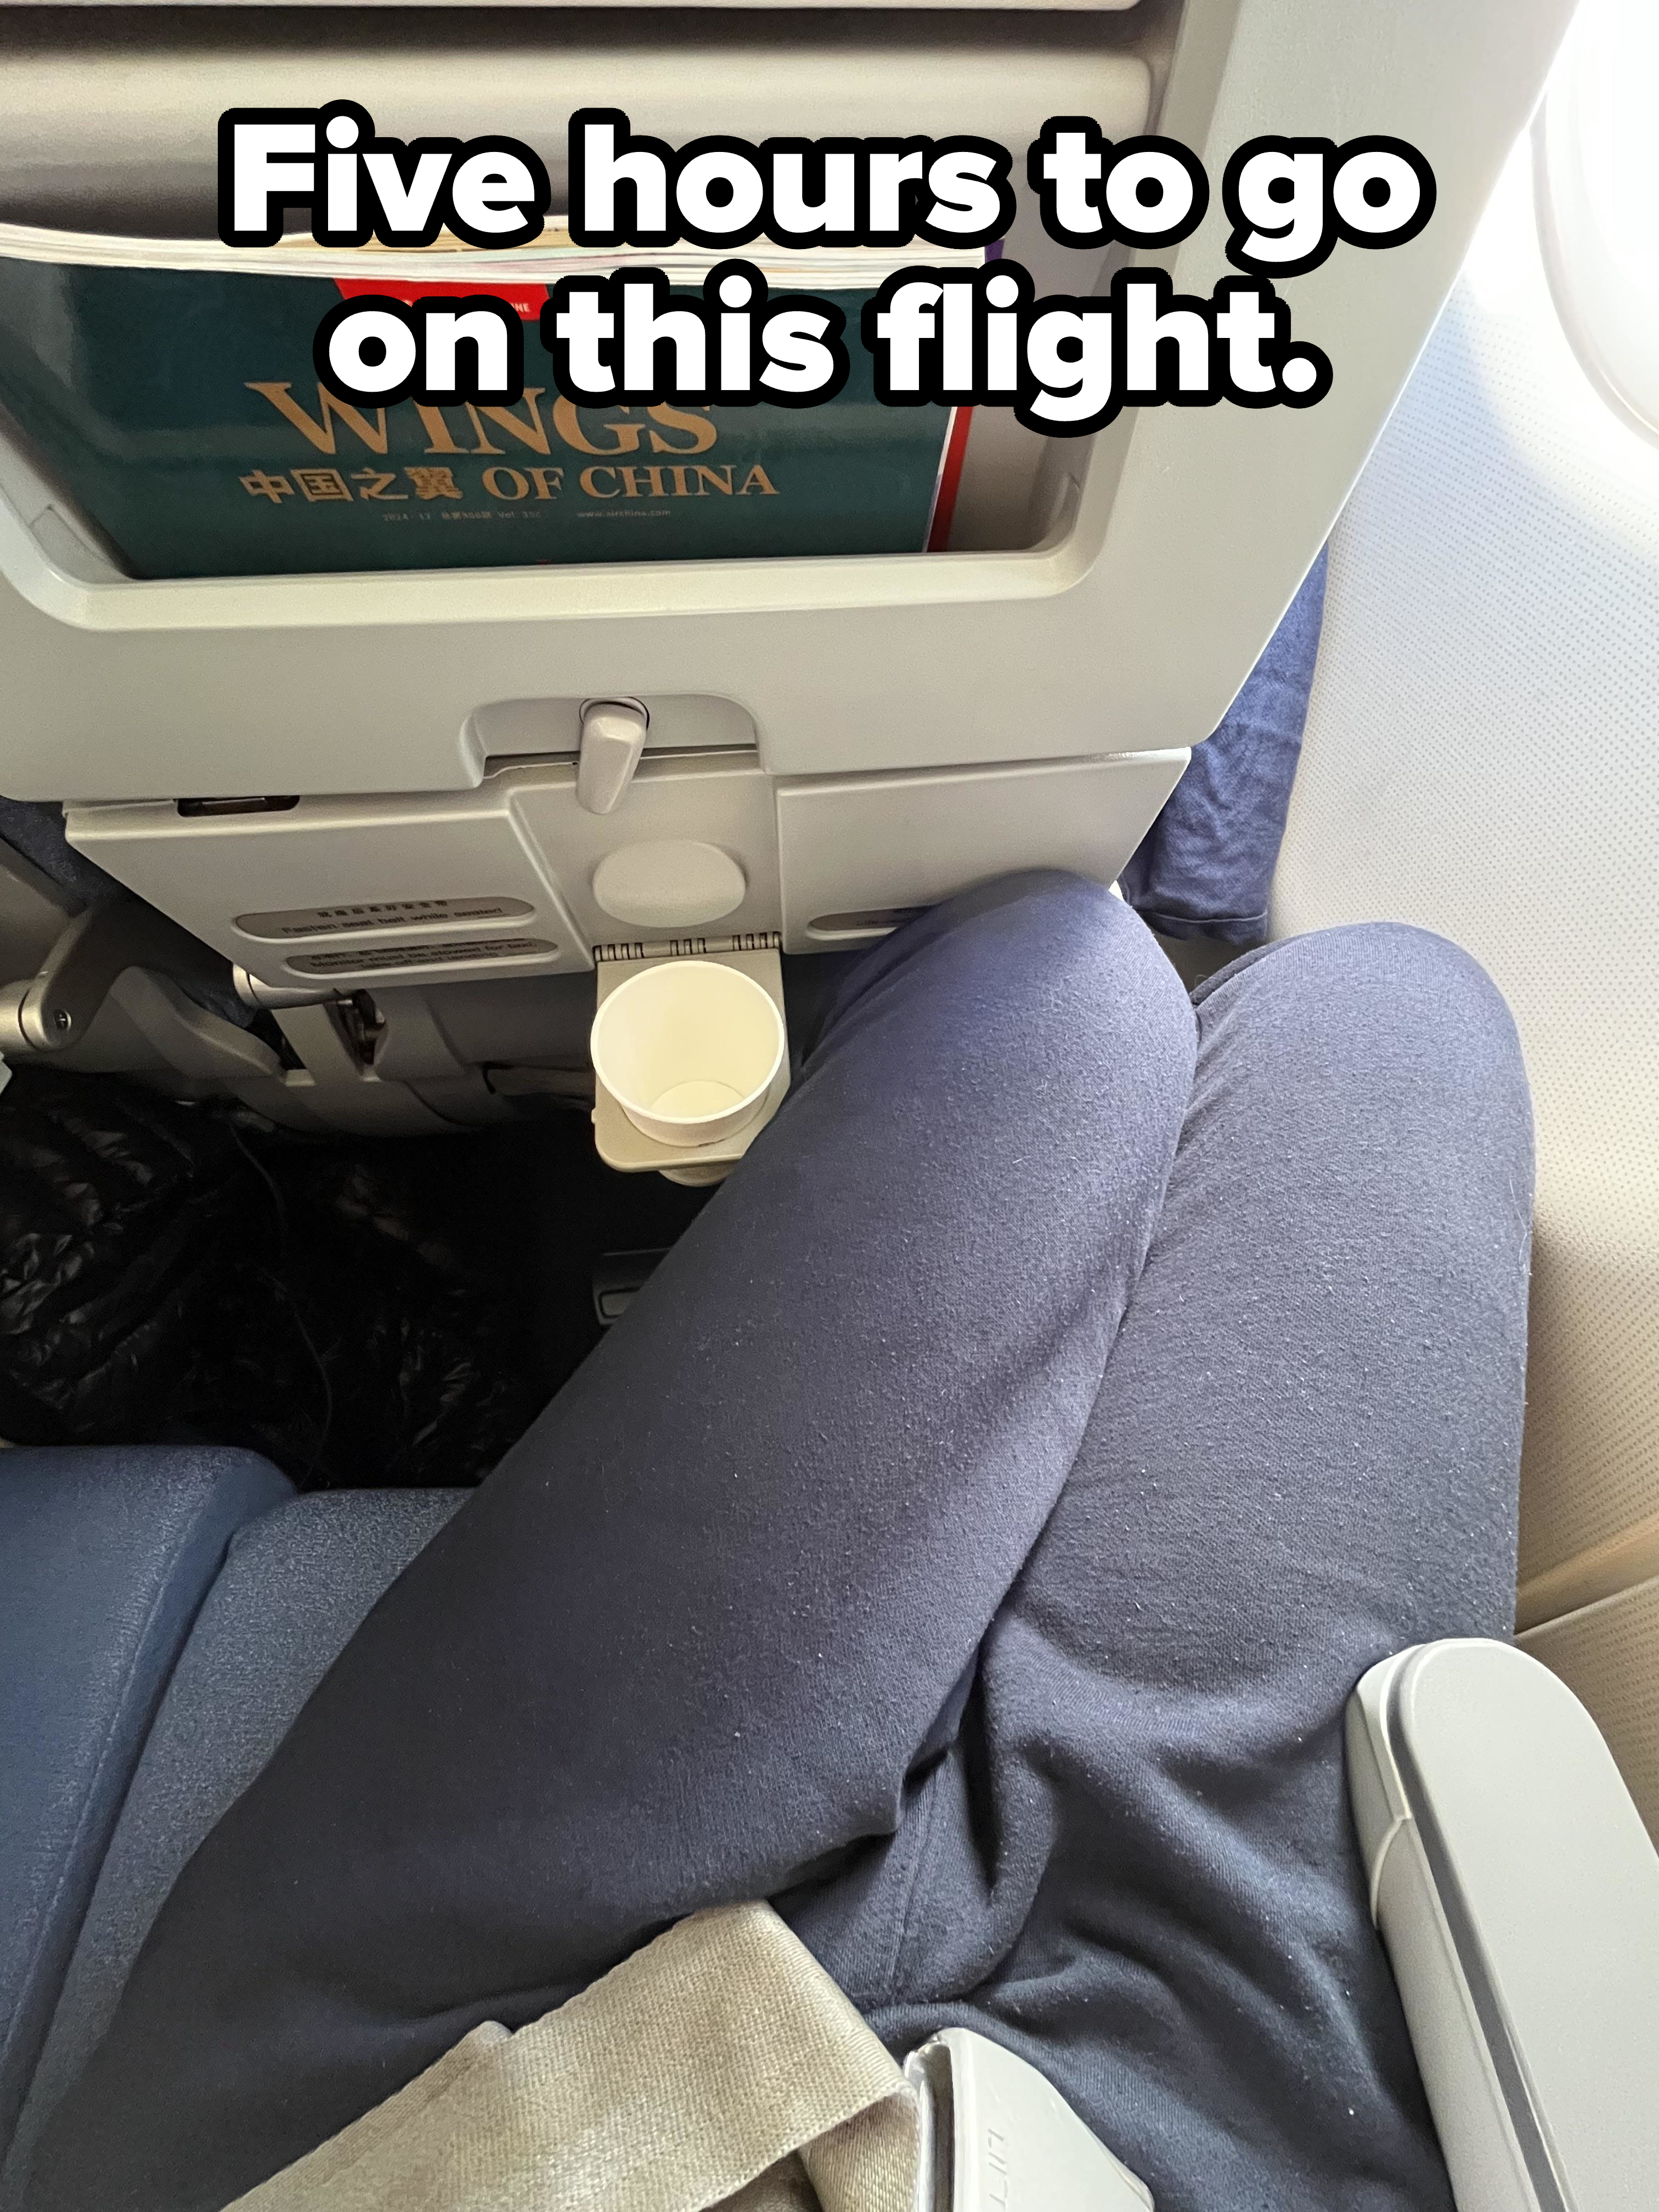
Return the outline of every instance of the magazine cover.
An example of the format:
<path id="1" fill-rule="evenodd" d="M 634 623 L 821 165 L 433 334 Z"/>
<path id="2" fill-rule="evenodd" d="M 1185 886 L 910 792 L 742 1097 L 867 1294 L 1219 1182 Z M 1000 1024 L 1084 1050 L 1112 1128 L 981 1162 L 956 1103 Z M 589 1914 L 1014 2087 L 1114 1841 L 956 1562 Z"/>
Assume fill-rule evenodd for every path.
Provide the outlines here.
<path id="1" fill-rule="evenodd" d="M 131 574 L 149 578 L 777 556 L 916 552 L 941 539 L 968 420 L 965 410 L 884 407 L 874 398 L 870 357 L 854 343 L 848 386 L 817 408 L 576 406 L 557 394 L 533 327 L 552 281 L 575 270 L 649 261 L 690 289 L 717 257 L 690 252 L 591 254 L 562 240 L 496 259 L 465 250 L 330 252 L 304 241 L 256 255 L 209 242 L 99 239 L 0 224 L 0 403 L 33 456 L 100 530 Z M 346 294 L 380 292 L 406 297 L 482 291 L 510 299 L 526 320 L 526 391 L 515 406 L 348 404 L 319 384 L 311 355 L 318 322 Z M 854 250 L 796 253 L 763 268 L 769 283 L 808 289 L 841 307 L 850 325 L 897 256 Z"/>

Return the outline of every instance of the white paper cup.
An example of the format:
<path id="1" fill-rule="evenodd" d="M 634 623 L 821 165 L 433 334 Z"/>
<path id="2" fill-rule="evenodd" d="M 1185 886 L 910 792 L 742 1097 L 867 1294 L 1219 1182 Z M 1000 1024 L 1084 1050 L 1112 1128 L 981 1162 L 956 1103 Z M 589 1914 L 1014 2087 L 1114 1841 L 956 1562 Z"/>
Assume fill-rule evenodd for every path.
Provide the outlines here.
<path id="1" fill-rule="evenodd" d="M 787 1042 L 783 1018 L 769 992 L 738 969 L 705 961 L 675 959 L 639 972 L 617 987 L 600 1006 L 591 1031 L 591 1051 L 596 1074 L 636 1128 L 658 1141 L 671 1146 L 699 1146 L 735 1133 L 755 1118 L 783 1060 Z"/>

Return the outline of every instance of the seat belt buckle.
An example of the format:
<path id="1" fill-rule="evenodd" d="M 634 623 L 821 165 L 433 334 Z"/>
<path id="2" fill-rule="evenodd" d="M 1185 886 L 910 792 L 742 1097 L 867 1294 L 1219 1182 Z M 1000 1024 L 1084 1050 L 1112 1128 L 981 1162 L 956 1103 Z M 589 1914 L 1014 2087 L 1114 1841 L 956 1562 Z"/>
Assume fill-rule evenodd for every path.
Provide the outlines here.
<path id="1" fill-rule="evenodd" d="M 918 2048 L 905 2062 L 904 2073 L 917 2094 L 921 2133 L 916 2212 L 1019 2212 L 1022 2207 L 1041 2208 L 1041 2212 L 1154 2212 L 1150 2188 L 1105 2148 L 1041 2073 L 1002 2046 L 969 2030 L 951 2027 Z"/>

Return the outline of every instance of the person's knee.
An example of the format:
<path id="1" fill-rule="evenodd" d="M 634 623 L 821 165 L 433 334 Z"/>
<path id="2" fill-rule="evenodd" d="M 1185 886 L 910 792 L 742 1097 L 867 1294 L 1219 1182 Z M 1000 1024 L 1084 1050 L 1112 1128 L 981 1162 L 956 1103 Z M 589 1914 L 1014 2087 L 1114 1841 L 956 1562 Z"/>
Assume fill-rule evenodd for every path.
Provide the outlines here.
<path id="1" fill-rule="evenodd" d="M 1031 867 L 996 876 L 963 890 L 916 916 L 888 941 L 896 951 L 937 938 L 983 917 L 1003 917 L 1011 933 L 1027 929 L 1042 934 L 1058 927 L 1071 934 L 1080 946 L 1106 940 L 1122 930 L 1127 918 L 1144 931 L 1124 902 L 1097 880 L 1058 867 Z"/>
<path id="2" fill-rule="evenodd" d="M 1074 971 L 1141 970 L 1184 994 L 1139 918 L 1100 882 L 1064 870 L 1034 868 L 1007 873 L 969 887 L 919 914 L 871 951 L 848 976 L 838 1000 L 843 1011 L 881 982 L 941 952 L 941 966 L 969 962 L 988 987 L 1004 977 L 1040 985 L 1044 976 Z"/>
<path id="3" fill-rule="evenodd" d="M 1278 942 L 1221 973 L 1195 995 L 1208 1023 L 1231 1006 L 1277 1033 L 1287 1048 L 1300 1038 L 1323 1069 L 1346 1068 L 1360 1084 L 1382 1065 L 1405 1060 L 1438 1088 L 1480 1097 L 1492 1109 L 1508 1109 L 1530 1130 L 1529 1096 L 1515 1021 L 1497 985 L 1474 956 L 1446 938 L 1413 925 L 1379 921 L 1334 928 Z M 1293 1049 L 1284 1070 L 1289 1077 L 1296 1058 Z"/>
<path id="4" fill-rule="evenodd" d="M 1330 929 L 1285 941 L 1279 948 L 1303 991 L 1324 993 L 1340 1012 L 1386 1023 L 1408 1022 L 1418 1030 L 1441 1032 L 1455 1050 L 1519 1069 L 1518 1043 L 1512 1016 L 1498 987 L 1474 956 L 1450 939 L 1415 925 L 1378 921 Z"/>
<path id="5" fill-rule="evenodd" d="M 1036 868 L 997 878 L 960 892 L 907 924 L 871 952 L 843 984 L 823 1036 L 825 1044 L 902 996 L 908 1020 L 927 1029 L 951 1024 L 990 1056 L 1029 1057 L 1034 1078 L 1042 1067 L 1086 1063 L 1103 1051 L 1116 1058 L 1138 1050 L 1154 1060 L 1176 1056 L 1190 1072 L 1196 1030 L 1189 1000 L 1177 975 L 1137 915 L 1099 882 L 1064 871 Z"/>

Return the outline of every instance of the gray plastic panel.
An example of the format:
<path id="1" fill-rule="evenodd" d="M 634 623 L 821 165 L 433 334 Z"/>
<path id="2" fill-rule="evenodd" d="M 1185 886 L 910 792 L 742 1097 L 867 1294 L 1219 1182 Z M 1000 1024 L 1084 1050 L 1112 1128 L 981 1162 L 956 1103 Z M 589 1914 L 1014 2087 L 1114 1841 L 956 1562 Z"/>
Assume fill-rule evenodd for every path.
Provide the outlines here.
<path id="1" fill-rule="evenodd" d="M 785 950 L 801 952 L 841 948 L 883 935 L 905 909 L 926 906 L 970 884 L 1013 869 L 1053 866 L 1110 883 L 1133 850 L 1187 765 L 1185 750 L 1140 756 L 784 784 L 776 792 Z"/>
<path id="2" fill-rule="evenodd" d="M 1549 1670 L 1506 1644 L 1461 1639 L 1417 1648 L 1370 1671 L 1351 1701 L 1348 1726 L 1351 1788 L 1377 1921 L 1391 1955 L 1461 2212 L 1646 2212 L 1659 2197 L 1659 1859 L 1590 1716 Z"/>
<path id="3" fill-rule="evenodd" d="M 129 233 L 212 236 L 216 212 L 216 116 L 226 106 L 307 106 L 348 96 L 368 107 L 381 131 L 401 137 L 505 133 L 528 143 L 544 160 L 557 208 L 566 200 L 566 117 L 576 106 L 619 106 L 639 131 L 678 144 L 713 128 L 741 137 L 978 133 L 1011 143 L 1032 137 L 1049 112 L 1071 106 L 1096 116 L 1110 137 L 1127 135 L 1144 122 L 1149 91 L 1146 67 L 1094 10 L 976 13 L 881 8 L 848 17 L 793 9 L 557 8 L 516 13 L 433 8 L 409 21 L 315 6 L 159 9 L 147 16 L 111 8 L 1 9 L 0 219 Z"/>
<path id="4" fill-rule="evenodd" d="M 183 816 L 172 802 L 70 808 L 66 820 L 71 843 L 207 943 L 273 985 L 321 977 L 342 989 L 435 973 L 472 977 L 586 969 L 592 945 L 708 927 L 738 934 L 784 930 L 788 951 L 834 950 L 879 935 L 907 910 L 1012 869 L 1056 866 L 1110 882 L 1145 833 L 1187 763 L 1184 752 L 778 785 L 741 750 L 647 757 L 613 812 L 596 816 L 579 805 L 573 761 L 527 762 L 497 769 L 471 793 L 306 800 L 269 811 Z M 711 865 L 730 888 L 709 904 Z M 618 862 L 626 859 L 631 896 L 617 895 Z"/>

